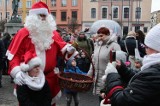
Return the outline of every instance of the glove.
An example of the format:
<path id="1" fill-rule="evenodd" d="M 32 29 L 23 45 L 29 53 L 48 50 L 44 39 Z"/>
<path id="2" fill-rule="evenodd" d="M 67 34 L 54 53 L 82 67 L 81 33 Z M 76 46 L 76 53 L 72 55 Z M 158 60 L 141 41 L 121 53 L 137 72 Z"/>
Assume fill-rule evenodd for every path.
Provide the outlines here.
<path id="1" fill-rule="evenodd" d="M 68 54 L 73 54 L 76 49 L 72 46 L 68 46 L 67 49 Z"/>
<path id="2" fill-rule="evenodd" d="M 110 73 L 118 73 L 117 69 L 115 68 L 116 64 L 115 62 L 111 62 L 113 63 L 108 63 L 108 64 L 105 71 L 105 75 L 108 75 Z"/>
<path id="3" fill-rule="evenodd" d="M 24 82 L 23 72 L 19 71 L 16 75 L 14 79 L 15 84 L 20 85 L 26 84 Z"/>

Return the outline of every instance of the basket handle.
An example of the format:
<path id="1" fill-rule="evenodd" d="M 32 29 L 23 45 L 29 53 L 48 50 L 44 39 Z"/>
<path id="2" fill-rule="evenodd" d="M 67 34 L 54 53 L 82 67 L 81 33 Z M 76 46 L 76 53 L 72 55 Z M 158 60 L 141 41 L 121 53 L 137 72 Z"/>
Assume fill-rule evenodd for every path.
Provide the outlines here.
<path id="1" fill-rule="evenodd" d="M 92 78 L 93 79 L 95 75 L 95 68 L 90 55 L 83 49 L 79 47 L 77 47 L 78 50 L 82 50 L 89 59 L 89 60 L 91 63 L 93 71 Z"/>

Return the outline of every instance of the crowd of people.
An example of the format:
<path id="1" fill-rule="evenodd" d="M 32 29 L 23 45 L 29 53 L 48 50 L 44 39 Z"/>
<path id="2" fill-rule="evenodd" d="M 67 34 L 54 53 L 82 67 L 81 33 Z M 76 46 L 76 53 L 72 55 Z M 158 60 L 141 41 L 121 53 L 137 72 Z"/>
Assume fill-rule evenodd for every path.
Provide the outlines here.
<path id="1" fill-rule="evenodd" d="M 101 106 L 109 106 L 107 105 L 116 106 L 156 106 L 160 105 L 159 99 L 157 98 L 160 94 L 159 89 L 160 79 L 159 81 L 160 63 L 159 58 L 160 45 L 159 41 L 160 37 L 160 24 L 157 25 L 150 30 L 146 35 L 140 30 L 135 31 L 130 31 L 126 37 L 122 39 L 118 39 L 119 34 L 111 32 L 110 28 L 100 27 L 95 36 L 89 37 L 86 35 L 86 31 L 82 31 L 78 33 L 73 33 L 73 34 L 65 32 L 60 33 L 56 31 L 56 23 L 49 10 L 47 5 L 41 1 L 34 4 L 33 5 L 27 17 L 23 28 L 18 31 L 13 37 L 8 33 L 4 33 L 2 38 L 0 41 L 0 89 L 2 86 L 2 74 L 8 72 L 15 84 L 15 94 L 17 97 L 20 106 L 55 106 L 57 101 L 61 96 L 61 89 L 58 82 L 57 69 L 58 67 L 60 71 L 82 74 L 90 77 L 94 76 L 93 95 L 97 95 Z M 62 89 L 66 95 L 66 106 L 71 106 L 72 98 L 73 96 L 75 105 L 76 106 L 80 104 L 78 92 L 67 89 Z"/>

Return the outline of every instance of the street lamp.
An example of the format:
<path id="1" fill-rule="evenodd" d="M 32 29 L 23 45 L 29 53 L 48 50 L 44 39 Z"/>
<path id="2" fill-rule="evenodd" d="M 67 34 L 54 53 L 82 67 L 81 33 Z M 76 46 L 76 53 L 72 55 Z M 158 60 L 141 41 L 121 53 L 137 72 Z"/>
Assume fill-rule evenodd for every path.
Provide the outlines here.
<path id="1" fill-rule="evenodd" d="M 69 33 L 69 28 L 70 24 L 69 26 L 70 17 L 69 16 L 67 17 L 68 23 L 68 31 Z"/>

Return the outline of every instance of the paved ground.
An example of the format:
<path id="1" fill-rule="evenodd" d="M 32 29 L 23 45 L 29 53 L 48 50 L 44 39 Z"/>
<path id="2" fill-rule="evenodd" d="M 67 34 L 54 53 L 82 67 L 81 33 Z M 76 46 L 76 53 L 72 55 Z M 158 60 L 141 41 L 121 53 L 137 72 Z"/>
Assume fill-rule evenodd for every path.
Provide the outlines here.
<path id="1" fill-rule="evenodd" d="M 3 75 L 2 86 L 4 87 L 0 88 L 0 106 L 18 106 L 18 103 L 16 98 L 13 94 L 13 84 L 10 83 L 10 77 L 5 75 L 4 77 Z M 98 98 L 97 96 L 93 96 L 91 92 L 91 91 L 84 93 L 80 93 L 80 105 L 78 106 L 98 106 Z M 65 95 L 62 95 L 62 98 L 60 100 L 57 104 L 57 106 L 66 106 Z M 72 106 L 74 106 L 73 104 Z"/>

